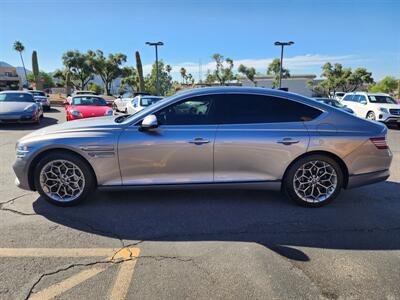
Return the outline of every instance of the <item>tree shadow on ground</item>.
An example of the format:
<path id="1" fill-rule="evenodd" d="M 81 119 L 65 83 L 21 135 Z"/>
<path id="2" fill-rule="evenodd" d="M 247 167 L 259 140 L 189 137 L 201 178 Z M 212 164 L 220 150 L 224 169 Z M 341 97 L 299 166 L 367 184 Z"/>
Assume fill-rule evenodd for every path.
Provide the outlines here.
<path id="1" fill-rule="evenodd" d="M 395 182 L 384 182 L 378 184 L 351 190 L 344 190 L 338 199 L 329 205 L 318 209 L 310 209 L 297 206 L 277 192 L 234 190 L 147 191 L 113 192 L 96 192 L 90 199 L 78 206 L 67 208 L 56 207 L 39 198 L 33 204 L 34 211 L 52 221 L 74 229 L 105 236 L 128 240 L 165 241 L 226 241 L 253 242 L 261 244 L 288 258 L 301 261 L 308 261 L 308 256 L 296 247 L 308 247 L 334 249 L 375 250 L 400 250 L 400 203 L 399 198 L 400 184 Z"/>

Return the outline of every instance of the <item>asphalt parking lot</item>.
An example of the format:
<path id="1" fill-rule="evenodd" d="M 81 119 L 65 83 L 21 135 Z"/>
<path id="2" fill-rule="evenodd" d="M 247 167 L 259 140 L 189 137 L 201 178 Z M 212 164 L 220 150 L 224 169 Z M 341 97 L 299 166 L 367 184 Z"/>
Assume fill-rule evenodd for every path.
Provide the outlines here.
<path id="1" fill-rule="evenodd" d="M 400 129 L 389 129 L 389 144 L 394 154 L 390 177 L 386 182 L 346 191 L 330 205 L 315 210 L 298 207 L 278 193 L 261 191 L 148 191 L 96 193 L 80 206 L 69 208 L 55 207 L 42 200 L 37 193 L 20 190 L 14 186 L 14 176 L 11 166 L 15 158 L 14 146 L 19 138 L 39 127 L 66 121 L 62 108 L 56 108 L 46 114 L 41 125 L 0 125 L 0 299 L 49 299 L 55 297 L 59 299 L 159 299 L 197 298 L 201 299 L 252 298 L 262 299 L 281 298 L 326 298 L 331 299 L 346 298 L 400 299 Z"/>

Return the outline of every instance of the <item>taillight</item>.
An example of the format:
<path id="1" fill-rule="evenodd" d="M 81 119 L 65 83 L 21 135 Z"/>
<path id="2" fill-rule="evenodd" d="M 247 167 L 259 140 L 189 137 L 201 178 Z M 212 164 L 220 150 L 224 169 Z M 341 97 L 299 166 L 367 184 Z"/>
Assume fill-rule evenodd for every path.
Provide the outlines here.
<path id="1" fill-rule="evenodd" d="M 389 147 L 386 140 L 386 137 L 377 137 L 375 138 L 370 138 L 370 141 L 375 145 L 377 149 L 388 149 Z"/>

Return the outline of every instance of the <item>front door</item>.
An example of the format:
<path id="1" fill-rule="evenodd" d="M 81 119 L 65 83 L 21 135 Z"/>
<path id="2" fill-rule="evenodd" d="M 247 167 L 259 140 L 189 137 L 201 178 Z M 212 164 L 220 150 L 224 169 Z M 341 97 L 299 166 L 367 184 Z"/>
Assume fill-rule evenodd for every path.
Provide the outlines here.
<path id="1" fill-rule="evenodd" d="M 160 127 L 147 131 L 140 131 L 138 124 L 130 127 L 121 134 L 118 149 L 122 181 L 124 185 L 169 184 L 200 183 L 213 183 L 213 149 L 217 125 L 214 121 L 214 107 L 212 99 L 206 96 L 201 96 L 183 100 L 162 109 L 155 114 Z"/>

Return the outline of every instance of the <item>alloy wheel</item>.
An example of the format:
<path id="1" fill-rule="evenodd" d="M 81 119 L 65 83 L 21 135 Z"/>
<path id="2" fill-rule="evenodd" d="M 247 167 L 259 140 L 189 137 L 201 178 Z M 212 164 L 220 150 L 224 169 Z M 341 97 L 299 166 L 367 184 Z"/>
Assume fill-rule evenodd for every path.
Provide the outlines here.
<path id="1" fill-rule="evenodd" d="M 334 193 L 337 188 L 338 180 L 337 172 L 335 170 L 330 164 L 324 161 L 314 160 L 315 161 L 310 161 L 302 165 L 297 169 L 293 179 L 294 192 L 304 201 L 310 203 L 316 203 L 325 201 Z"/>
<path id="2" fill-rule="evenodd" d="M 69 202 L 75 200 L 83 193 L 85 186 L 85 179 L 84 174 L 78 166 L 70 161 L 61 159 L 59 160 L 54 160 L 47 163 L 42 169 L 40 173 L 40 185 L 44 193 L 54 201 L 65 202 Z"/>

